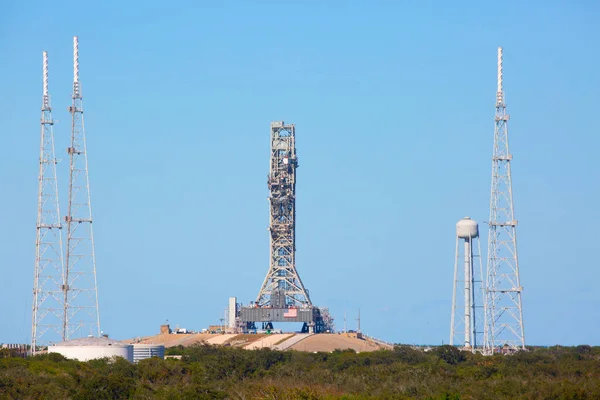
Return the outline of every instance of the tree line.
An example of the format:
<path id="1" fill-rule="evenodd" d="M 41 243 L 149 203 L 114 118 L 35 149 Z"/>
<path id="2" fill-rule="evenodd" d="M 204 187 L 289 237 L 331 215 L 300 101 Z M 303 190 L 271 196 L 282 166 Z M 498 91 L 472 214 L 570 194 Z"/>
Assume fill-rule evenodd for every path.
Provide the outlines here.
<path id="1" fill-rule="evenodd" d="M 397 346 L 392 350 L 358 353 L 348 350 L 329 353 L 311 353 L 292 351 L 253 350 L 205 345 L 198 345 L 187 348 L 178 347 L 167 349 L 167 354 L 181 354 L 181 359 L 146 359 L 134 365 L 123 359 L 105 359 L 82 362 L 67 359 L 54 353 L 25 358 L 13 357 L 8 350 L 0 352 L 0 399 L 291 399 L 416 399 L 439 400 L 487 399 L 554 399 L 561 400 L 600 399 L 600 347 L 588 346 L 537 348 L 511 355 L 483 356 L 460 351 L 450 346 L 436 347 L 427 352 L 406 346 Z"/>

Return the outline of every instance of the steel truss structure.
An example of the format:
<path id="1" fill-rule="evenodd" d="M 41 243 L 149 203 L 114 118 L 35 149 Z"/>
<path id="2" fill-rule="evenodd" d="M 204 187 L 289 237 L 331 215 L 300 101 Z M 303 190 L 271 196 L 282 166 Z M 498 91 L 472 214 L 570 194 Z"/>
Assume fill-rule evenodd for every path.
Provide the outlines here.
<path id="1" fill-rule="evenodd" d="M 484 336 L 484 353 L 489 354 L 500 351 L 507 352 L 525 349 L 525 339 L 521 296 L 522 290 L 519 274 L 516 231 L 517 221 L 514 214 L 511 168 L 512 155 L 509 150 L 508 127 L 509 116 L 506 110 L 503 88 L 503 49 L 498 47 L 498 83 L 496 101 L 495 123 L 490 207 L 486 288 L 486 320 Z"/>
<path id="2" fill-rule="evenodd" d="M 245 331 L 255 330 L 257 321 L 262 323 L 262 328 L 268 330 L 273 328 L 272 322 L 303 322 L 302 332 L 315 333 L 327 332 L 333 330 L 333 320 L 327 308 L 320 308 L 313 305 L 308 292 L 298 274 L 295 263 L 296 179 L 296 170 L 298 166 L 295 143 L 295 126 L 279 121 L 271 123 L 271 140 L 270 171 L 268 179 L 270 210 L 270 266 L 255 302 L 249 307 L 240 307 L 236 319 Z"/>
<path id="3" fill-rule="evenodd" d="M 32 329 L 31 350 L 34 355 L 37 351 L 39 346 L 45 346 L 51 341 L 56 342 L 65 339 L 63 324 L 63 290 L 64 272 L 62 238 L 56 169 L 57 160 L 55 156 L 52 110 L 48 86 L 48 53 L 43 51 L 43 94 L 41 112 L 41 131 L 38 184 L 38 208 L 36 228 L 36 250 L 34 276 L 32 316 Z"/>
<path id="4" fill-rule="evenodd" d="M 67 227 L 66 252 L 66 265 L 64 295 L 64 322 L 65 338 L 70 339 L 74 337 L 91 334 L 96 336 L 100 336 L 100 326 L 93 231 L 85 131 L 84 127 L 83 104 L 79 79 L 79 62 L 78 39 L 75 35 L 73 39 L 74 53 L 74 72 L 72 104 L 69 108 L 72 117 L 71 132 L 71 144 L 67 150 L 70 161 L 70 172 L 68 213 L 65 219 Z"/>
<path id="5" fill-rule="evenodd" d="M 295 143 L 295 126 L 282 122 L 271 122 L 271 154 L 270 173 L 268 177 L 268 185 L 270 192 L 270 267 L 262 285 L 255 303 L 260 307 L 267 306 L 285 308 L 292 306 L 312 307 L 312 302 L 296 269 L 295 260 L 295 229 L 296 209 L 295 205 L 296 195 L 296 170 L 298 166 Z"/>

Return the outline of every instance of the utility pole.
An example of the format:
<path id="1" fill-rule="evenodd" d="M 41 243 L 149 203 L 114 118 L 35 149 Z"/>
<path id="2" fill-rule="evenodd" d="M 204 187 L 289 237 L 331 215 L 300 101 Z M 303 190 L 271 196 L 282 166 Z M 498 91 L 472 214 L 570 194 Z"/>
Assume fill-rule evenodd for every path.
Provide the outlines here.
<path id="1" fill-rule="evenodd" d="M 65 219 L 67 227 L 67 242 L 65 282 L 63 286 L 64 306 L 64 325 L 65 337 L 69 339 L 78 336 L 91 334 L 95 336 L 100 336 L 100 327 L 96 273 L 96 266 L 92 220 L 91 200 L 88 170 L 88 164 L 83 112 L 83 102 L 79 77 L 79 55 L 78 38 L 76 35 L 73 39 L 74 53 L 74 72 L 72 104 L 69 108 L 72 118 L 70 146 L 67 151 L 70 161 L 70 171 L 68 213 Z"/>
<path id="2" fill-rule="evenodd" d="M 63 308 L 62 287 L 64 279 L 64 272 L 62 238 L 56 169 L 57 160 L 55 156 L 52 111 L 49 90 L 48 77 L 49 73 L 48 60 L 48 53 L 43 51 L 43 92 L 41 112 L 41 128 L 38 185 L 38 209 L 36 227 L 36 250 L 34 276 L 31 350 L 34 355 L 39 345 L 47 345 L 50 340 L 56 341 L 65 340 L 63 328 Z"/>
<path id="3" fill-rule="evenodd" d="M 516 230 L 517 222 L 514 213 L 511 167 L 512 155 L 509 150 L 508 127 L 509 116 L 506 110 L 503 87 L 503 49 L 498 47 L 498 74 L 496 102 L 491 194 L 490 205 L 486 291 L 486 322 L 484 332 L 484 354 L 491 354 L 500 347 L 507 346 L 512 351 L 525 350 L 525 339 L 521 295 L 522 290 L 519 273 Z"/>

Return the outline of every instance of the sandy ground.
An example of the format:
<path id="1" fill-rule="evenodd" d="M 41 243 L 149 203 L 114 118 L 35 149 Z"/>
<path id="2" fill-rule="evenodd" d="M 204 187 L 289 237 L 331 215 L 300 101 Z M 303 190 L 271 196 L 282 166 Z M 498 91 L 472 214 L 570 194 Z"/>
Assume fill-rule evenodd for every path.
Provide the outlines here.
<path id="1" fill-rule="evenodd" d="M 225 343 L 227 341 L 238 335 L 235 334 L 221 334 L 217 335 L 212 335 L 215 337 L 210 338 L 207 342 L 207 343 L 215 345 L 221 345 Z"/>
<path id="2" fill-rule="evenodd" d="M 269 347 L 269 348 L 273 347 L 276 343 L 294 336 L 294 334 L 269 334 L 261 339 L 249 344 L 243 347 L 244 349 L 251 350 L 264 348 Z"/>
<path id="3" fill-rule="evenodd" d="M 358 352 L 381 350 L 382 347 L 372 342 L 347 336 L 343 334 L 317 334 L 306 338 L 298 343 L 289 348 L 293 350 L 315 352 L 330 352 L 339 349 L 353 349 Z"/>
<path id="4" fill-rule="evenodd" d="M 166 347 L 171 347 L 181 345 L 185 346 L 189 346 L 198 343 L 205 342 L 218 335 L 210 334 L 161 334 L 153 336 L 147 337 L 143 337 L 141 341 L 137 342 L 143 344 L 162 344 Z M 134 343 L 134 340 L 128 340 L 127 343 Z"/>
<path id="5" fill-rule="evenodd" d="M 285 350 L 291 347 L 310 336 L 314 335 L 312 334 L 296 334 L 288 338 L 282 342 L 273 346 L 273 350 L 281 350 L 279 351 Z"/>
<path id="6" fill-rule="evenodd" d="M 186 347 L 189 346 L 200 343 L 207 343 L 210 339 L 214 337 L 216 335 L 210 334 L 195 334 L 193 335 L 179 335 L 182 336 L 188 336 L 187 338 L 183 338 L 175 343 L 174 345 L 182 345 Z"/>
<path id="7" fill-rule="evenodd" d="M 239 334 L 223 343 L 223 345 L 227 345 L 235 347 L 239 347 L 242 348 L 254 342 L 262 339 L 266 334 Z"/>
<path id="8" fill-rule="evenodd" d="M 358 352 L 379 350 L 385 347 L 372 341 L 359 339 L 342 334 L 272 334 L 268 335 L 256 334 L 248 335 L 226 334 L 160 334 L 154 336 L 142 337 L 140 341 L 127 340 L 126 343 L 161 344 L 168 348 L 180 345 L 189 346 L 202 342 L 214 345 L 230 345 L 250 350 L 268 347 L 279 350 L 291 350 L 315 352 L 317 351 L 330 352 L 336 349 L 353 349 Z"/>

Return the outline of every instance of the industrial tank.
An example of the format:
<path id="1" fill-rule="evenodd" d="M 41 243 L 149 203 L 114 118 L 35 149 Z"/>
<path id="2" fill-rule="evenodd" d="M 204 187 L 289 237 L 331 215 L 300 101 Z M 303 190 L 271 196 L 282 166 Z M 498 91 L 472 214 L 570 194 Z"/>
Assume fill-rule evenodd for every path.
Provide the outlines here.
<path id="1" fill-rule="evenodd" d="M 478 237 L 478 223 L 474 220 L 469 217 L 465 217 L 459 221 L 456 225 L 456 229 L 458 238 L 465 239 L 474 238 Z"/>
<path id="2" fill-rule="evenodd" d="M 133 362 L 136 363 L 143 359 L 154 357 L 158 357 L 162 359 L 164 358 L 165 349 L 164 345 L 146 344 L 133 344 Z"/>
<path id="3" fill-rule="evenodd" d="M 50 345 L 48 348 L 48 353 L 58 353 L 69 359 L 75 359 L 81 361 L 87 361 L 93 359 L 118 357 L 122 357 L 133 363 L 133 345 L 124 343 L 104 337 L 86 337 L 88 338 L 75 339 Z"/>

